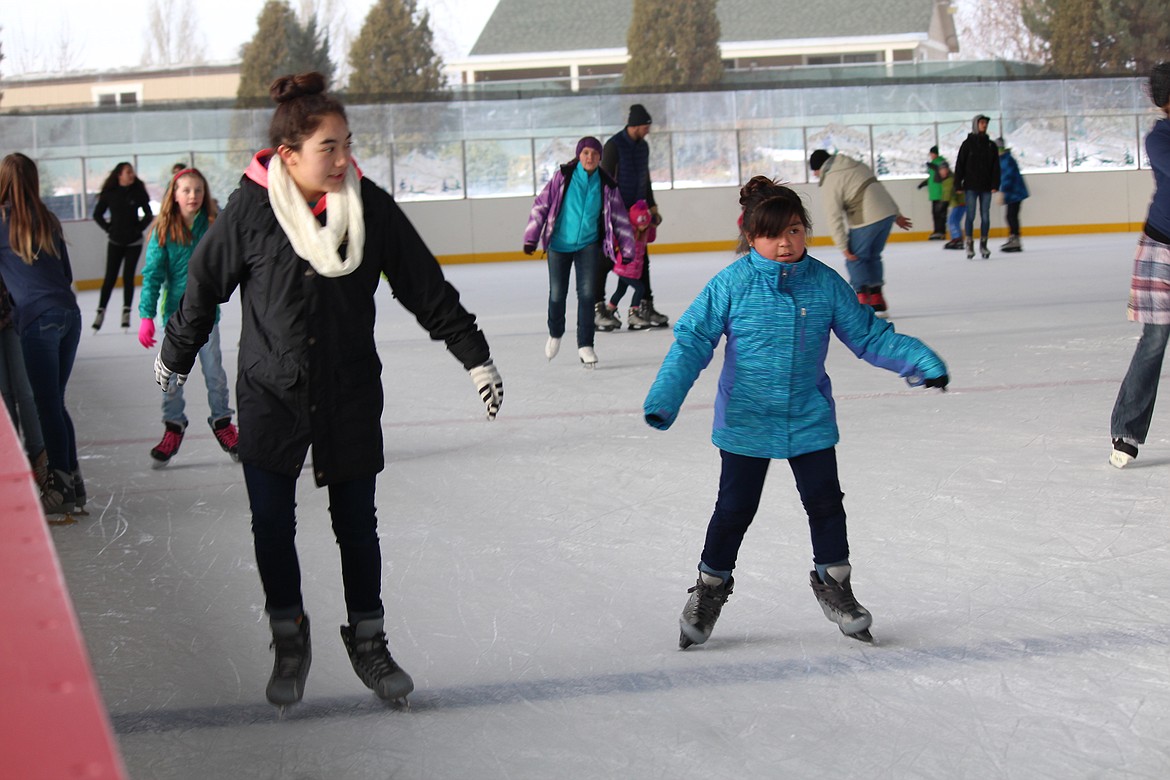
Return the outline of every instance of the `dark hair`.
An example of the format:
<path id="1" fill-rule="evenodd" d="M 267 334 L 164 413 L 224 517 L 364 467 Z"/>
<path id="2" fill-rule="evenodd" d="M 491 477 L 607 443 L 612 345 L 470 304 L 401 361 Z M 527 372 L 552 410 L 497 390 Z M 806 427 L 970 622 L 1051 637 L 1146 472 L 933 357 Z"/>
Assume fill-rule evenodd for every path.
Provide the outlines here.
<path id="1" fill-rule="evenodd" d="M 808 231 L 812 225 L 807 211 L 799 195 L 789 187 L 761 175 L 756 175 L 741 189 L 739 202 L 742 208 L 740 238 L 736 253 L 744 255 L 751 247 L 751 239 L 761 236 L 772 237 L 780 235 L 792 222 L 794 217 L 798 218 Z"/>
<path id="2" fill-rule="evenodd" d="M 123 170 L 128 167 L 132 167 L 131 163 L 127 161 L 123 161 L 116 164 L 103 183 L 99 192 L 101 195 L 120 186 L 119 178 Z"/>
<path id="3" fill-rule="evenodd" d="M 1170 62 L 1163 62 L 1153 67 L 1149 80 L 1149 90 L 1152 101 L 1159 109 L 1165 109 L 1170 101 Z"/>
<path id="4" fill-rule="evenodd" d="M 269 126 L 269 142 L 274 150 L 282 145 L 295 151 L 299 150 L 304 140 L 315 132 L 325 116 L 338 115 L 348 123 L 344 107 L 339 101 L 325 93 L 325 77 L 317 72 L 281 76 L 270 85 L 270 96 L 278 104 Z"/>

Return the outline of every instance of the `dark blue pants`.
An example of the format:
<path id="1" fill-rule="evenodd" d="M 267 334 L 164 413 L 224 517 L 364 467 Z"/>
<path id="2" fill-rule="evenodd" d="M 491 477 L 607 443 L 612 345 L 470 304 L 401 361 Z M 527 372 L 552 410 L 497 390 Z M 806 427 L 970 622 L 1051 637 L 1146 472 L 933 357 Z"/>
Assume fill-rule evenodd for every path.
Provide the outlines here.
<path id="1" fill-rule="evenodd" d="M 300 566 L 295 545 L 296 524 L 295 511 L 296 478 L 244 464 L 243 469 L 251 507 L 256 560 L 266 597 L 266 610 L 272 619 L 296 618 L 303 613 Z M 332 527 L 340 550 L 345 600 L 351 622 L 384 614 L 381 599 L 381 560 L 374 500 L 376 476 L 327 486 Z"/>
<path id="2" fill-rule="evenodd" d="M 52 308 L 46 311 L 24 327 L 20 335 L 21 345 L 28 379 L 33 391 L 50 468 L 68 473 L 78 469 L 75 430 L 65 404 L 66 387 L 73 367 L 81 333 L 81 319 L 79 309 Z"/>
<path id="3" fill-rule="evenodd" d="M 714 571 L 732 571 L 745 534 L 758 509 L 770 459 L 739 455 L 721 450 L 722 469 L 716 506 L 708 527 L 701 563 Z M 834 447 L 787 459 L 808 518 L 815 564 L 827 564 L 845 560 L 849 555 L 845 514 Z"/>

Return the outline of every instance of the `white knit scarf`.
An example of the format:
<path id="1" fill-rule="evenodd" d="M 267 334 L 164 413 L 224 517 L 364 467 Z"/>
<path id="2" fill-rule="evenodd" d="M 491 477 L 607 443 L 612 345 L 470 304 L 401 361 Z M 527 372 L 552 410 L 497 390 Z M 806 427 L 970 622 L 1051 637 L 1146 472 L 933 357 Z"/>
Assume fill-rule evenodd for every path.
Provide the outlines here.
<path id="1" fill-rule="evenodd" d="M 364 214 L 358 177 L 352 165 L 347 168 L 344 187 L 340 192 L 327 194 L 327 223 L 323 226 L 319 223 L 277 154 L 273 154 L 268 165 L 268 186 L 269 198 L 276 217 L 297 255 L 308 261 L 317 273 L 326 277 L 337 277 L 352 273 L 361 264 L 364 246 Z M 346 257 L 343 261 L 338 250 L 348 233 L 348 246 Z"/>

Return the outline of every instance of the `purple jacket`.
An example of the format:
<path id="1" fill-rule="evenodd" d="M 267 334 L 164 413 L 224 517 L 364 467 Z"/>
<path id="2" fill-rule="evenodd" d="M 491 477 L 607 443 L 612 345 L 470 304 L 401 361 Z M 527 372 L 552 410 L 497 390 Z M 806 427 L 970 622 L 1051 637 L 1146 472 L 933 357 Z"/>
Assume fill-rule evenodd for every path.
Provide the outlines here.
<path id="1" fill-rule="evenodd" d="M 524 246 L 535 247 L 538 243 L 547 251 L 566 189 L 578 160 L 575 160 L 560 167 L 535 199 L 524 235 Z M 602 220 L 604 228 L 603 253 L 611 260 L 615 259 L 614 247 L 616 242 L 620 247 L 623 257 L 633 257 L 635 251 L 634 232 L 617 186 L 613 179 L 599 167 L 596 173 L 602 177 Z"/>

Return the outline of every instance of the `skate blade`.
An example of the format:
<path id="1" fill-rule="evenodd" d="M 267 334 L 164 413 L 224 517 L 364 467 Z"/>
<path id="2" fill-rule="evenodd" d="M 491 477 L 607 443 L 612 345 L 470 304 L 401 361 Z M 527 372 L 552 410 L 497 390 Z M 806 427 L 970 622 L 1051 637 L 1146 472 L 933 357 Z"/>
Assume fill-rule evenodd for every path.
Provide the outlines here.
<path id="1" fill-rule="evenodd" d="M 587 363 L 582 360 L 582 367 L 587 370 L 594 370 L 596 366 L 595 362 L 591 363 Z"/>
<path id="2" fill-rule="evenodd" d="M 159 470 L 163 469 L 167 467 L 170 461 L 162 461 L 152 458 L 151 463 L 151 468 L 154 470 Z"/>
<path id="3" fill-rule="evenodd" d="M 695 644 L 684 632 L 680 631 L 679 642 L 679 649 L 684 650 Z"/>
<path id="4" fill-rule="evenodd" d="M 845 634 L 845 636 L 868 644 L 873 644 L 874 640 L 868 628 L 863 630 L 852 634 Z"/>
<path id="5" fill-rule="evenodd" d="M 1116 450 L 1111 452 L 1109 459 L 1109 463 L 1116 468 L 1122 469 L 1129 465 L 1134 459 L 1134 458 L 1126 453 Z"/>
<path id="6" fill-rule="evenodd" d="M 73 515 L 73 513 L 67 512 L 65 513 L 51 516 L 46 518 L 47 524 L 51 526 L 65 526 L 78 523 L 76 519 Z"/>

